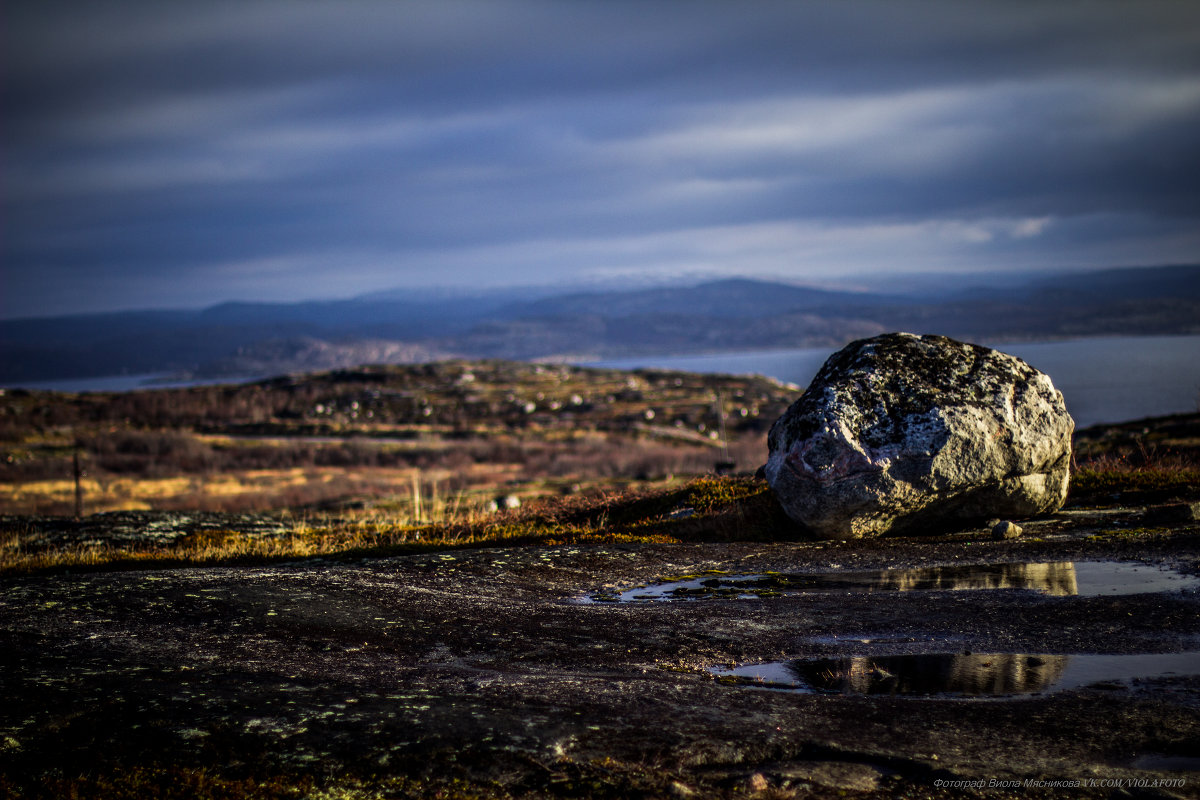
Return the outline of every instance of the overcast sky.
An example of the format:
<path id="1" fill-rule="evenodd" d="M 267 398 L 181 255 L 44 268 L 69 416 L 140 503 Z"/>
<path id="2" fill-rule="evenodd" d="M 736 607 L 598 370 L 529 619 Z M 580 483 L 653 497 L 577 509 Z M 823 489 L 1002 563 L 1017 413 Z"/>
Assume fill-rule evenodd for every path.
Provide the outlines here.
<path id="1" fill-rule="evenodd" d="M 3 12 L 3 316 L 142 307 L 195 307 L 228 299 L 279 300 L 345 296 L 394 287 L 477 287 L 650 277 L 748 275 L 806 282 L 858 281 L 880 271 L 1003 271 L 1198 262 L 1200 251 L 1200 2 L 841 1 L 813 2 L 356 1 L 57 2 L 7 0 Z"/>

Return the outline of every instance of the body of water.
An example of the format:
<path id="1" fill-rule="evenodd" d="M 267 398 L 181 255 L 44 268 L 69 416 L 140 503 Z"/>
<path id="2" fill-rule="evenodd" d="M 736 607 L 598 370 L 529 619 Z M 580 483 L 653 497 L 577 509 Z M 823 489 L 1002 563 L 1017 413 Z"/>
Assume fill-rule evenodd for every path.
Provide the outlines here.
<path id="1" fill-rule="evenodd" d="M 1064 396 L 1078 427 L 1195 411 L 1200 407 L 1200 336 L 1185 336 L 1089 338 L 1045 343 L 1020 343 L 992 345 L 1047 373 Z M 594 362 L 589 365 L 627 369 L 650 367 L 703 373 L 758 374 L 805 387 L 835 348 L 819 348 L 722 353 L 710 355 L 645 357 Z M 74 392 L 98 392 L 240 382 L 235 379 L 183 382 L 162 382 L 170 378 L 162 374 L 143 374 L 21 383 L 22 388 Z"/>
<path id="2" fill-rule="evenodd" d="M 1062 394 L 1078 427 L 1195 411 L 1200 403 L 1200 336 L 1180 336 L 1091 338 L 1043 343 L 1020 343 L 992 345 L 996 349 L 1018 357 L 1049 375 Z M 652 357 L 595 362 L 591 365 L 631 369 L 647 367 L 709 373 L 758 374 L 802 386 L 807 385 L 835 348 L 737 352 L 698 356 Z"/>
<path id="3" fill-rule="evenodd" d="M 233 378 L 223 378 L 183 381 L 171 379 L 171 373 L 145 373 L 83 378 L 22 382 L 10 384 L 9 388 L 21 388 L 31 390 L 52 391 L 78 393 L 83 392 L 122 392 L 145 389 L 160 389 L 222 384 L 250 382 L 261 379 L 257 377 Z"/>

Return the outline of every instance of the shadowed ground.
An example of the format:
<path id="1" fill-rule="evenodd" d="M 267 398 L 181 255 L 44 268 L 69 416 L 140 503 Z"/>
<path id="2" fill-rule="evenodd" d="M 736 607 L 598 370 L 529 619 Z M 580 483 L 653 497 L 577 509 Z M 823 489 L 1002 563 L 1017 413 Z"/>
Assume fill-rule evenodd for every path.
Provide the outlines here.
<path id="1" fill-rule="evenodd" d="M 1200 642 L 1200 598 L 1195 590 L 1110 597 L 1055 596 L 1027 590 L 836 592 L 640 604 L 579 601 L 669 576 L 701 573 L 825 572 L 978 563 L 1137 559 L 1195 574 L 1200 563 L 1200 532 L 1194 522 L 1140 528 L 1142 508 L 1075 509 L 1026 525 L 1028 539 L 994 543 L 982 529 L 932 541 L 908 538 L 852 544 L 756 542 L 582 545 L 464 550 L 340 561 L 318 559 L 248 568 L 201 568 L 6 577 L 0 585 L 0 787 L 19 796 L 87 795 L 304 796 L 334 790 L 353 796 L 510 796 L 823 796 L 838 790 L 888 796 L 940 796 L 937 781 L 960 779 L 1190 779 L 1147 796 L 1189 795 L 1200 775 L 1136 769 L 1157 757 L 1200 753 L 1200 676 L 1175 676 L 984 701 L 772 692 L 716 679 L 709 667 L 796 658 L 921 653 L 1119 653 L 1196 651 Z M 1063 796 L 1119 796 L 1115 788 L 1064 789 Z"/>

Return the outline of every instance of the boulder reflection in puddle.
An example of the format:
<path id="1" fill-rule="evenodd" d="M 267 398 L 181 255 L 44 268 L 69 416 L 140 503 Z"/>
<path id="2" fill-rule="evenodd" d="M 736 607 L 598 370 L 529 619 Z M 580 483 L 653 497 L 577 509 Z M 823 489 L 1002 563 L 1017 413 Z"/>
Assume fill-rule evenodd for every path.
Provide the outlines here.
<path id="1" fill-rule="evenodd" d="M 1033 693 L 1043 691 L 1058 682 L 1071 657 L 1064 655 L 990 654 L 925 654 L 897 656 L 837 658 L 788 662 L 787 668 L 796 678 L 814 690 L 847 694 L 881 694 L 924 695 L 947 694 L 984 696 Z"/>
<path id="2" fill-rule="evenodd" d="M 1011 563 L 886 570 L 876 574 L 874 588 L 881 590 L 906 591 L 968 590 L 1022 589 L 1039 591 L 1053 596 L 1070 596 L 1078 593 L 1075 565 L 1071 562 L 1049 562 L 1045 563 Z"/>
<path id="3" fill-rule="evenodd" d="M 751 687 L 809 693 L 946 697 L 996 697 L 1033 694 L 1092 686 L 1108 689 L 1124 681 L 1166 679 L 1200 675 L 1200 650 L 1172 653 L 1096 654 L 918 654 L 883 656 L 860 656 L 754 663 L 730 668 L 714 667 L 709 670 L 716 678 Z"/>
<path id="4" fill-rule="evenodd" d="M 1140 562 L 1101 561 L 979 564 L 818 573 L 794 573 L 776 572 L 734 575 L 713 571 L 626 590 L 618 594 L 593 594 L 585 602 L 640 602 L 769 598 L 815 593 L 1004 590 L 1032 591 L 1055 597 L 1117 595 L 1200 589 L 1200 577 Z"/>
<path id="5" fill-rule="evenodd" d="M 865 592 L 957 591 L 1014 589 L 1036 591 L 1055 596 L 1068 596 L 1078 593 L 1075 566 L 1072 562 L 1010 563 L 819 573 L 777 573 L 730 575 L 703 575 L 682 580 L 669 580 L 625 591 L 613 596 L 591 596 L 592 601 L 603 599 L 620 602 L 634 602 L 715 599 L 730 599 L 833 592 Z"/>

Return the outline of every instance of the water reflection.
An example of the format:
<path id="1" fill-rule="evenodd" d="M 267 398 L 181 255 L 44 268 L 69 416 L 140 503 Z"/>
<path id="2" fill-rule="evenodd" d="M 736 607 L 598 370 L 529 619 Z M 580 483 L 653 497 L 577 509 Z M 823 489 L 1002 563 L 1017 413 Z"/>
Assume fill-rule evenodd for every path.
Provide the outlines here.
<path id="1" fill-rule="evenodd" d="M 1074 562 L 1049 562 L 1045 563 L 1017 563 L 937 567 L 880 571 L 870 576 L 871 590 L 920 591 L 947 590 L 981 590 L 1012 589 L 1033 590 L 1056 596 L 1065 596 L 1079 594 Z"/>
<path id="2" fill-rule="evenodd" d="M 851 592 L 1000 590 L 1006 589 L 1035 591 L 1052 596 L 1084 596 L 1147 593 L 1200 587 L 1200 578 L 1140 563 L 1101 561 L 1097 562 L 1049 562 L 960 565 L 848 572 L 810 573 L 767 573 L 748 575 L 732 575 L 716 572 L 684 576 L 614 594 L 593 595 L 591 600 L 613 602 L 646 602 L 676 600 L 762 598 L 811 593 L 846 591 Z"/>
<path id="3" fill-rule="evenodd" d="M 1176 675 L 1200 675 L 1200 652 L 1183 653 L 1116 655 L 1006 654 L 929 654 L 808 659 L 747 665 L 730 669 L 712 668 L 714 676 L 732 678 L 747 685 L 807 692 L 872 695 L 954 696 L 973 697 L 1034 694 L 1108 682 Z"/>
<path id="4" fill-rule="evenodd" d="M 943 694 L 980 695 L 1028 694 L 1044 690 L 1060 680 L 1070 657 L 1061 655 L 977 654 L 931 655 L 879 657 L 858 657 L 791 662 L 787 668 L 801 682 L 814 690 L 839 693 L 920 695 Z"/>

